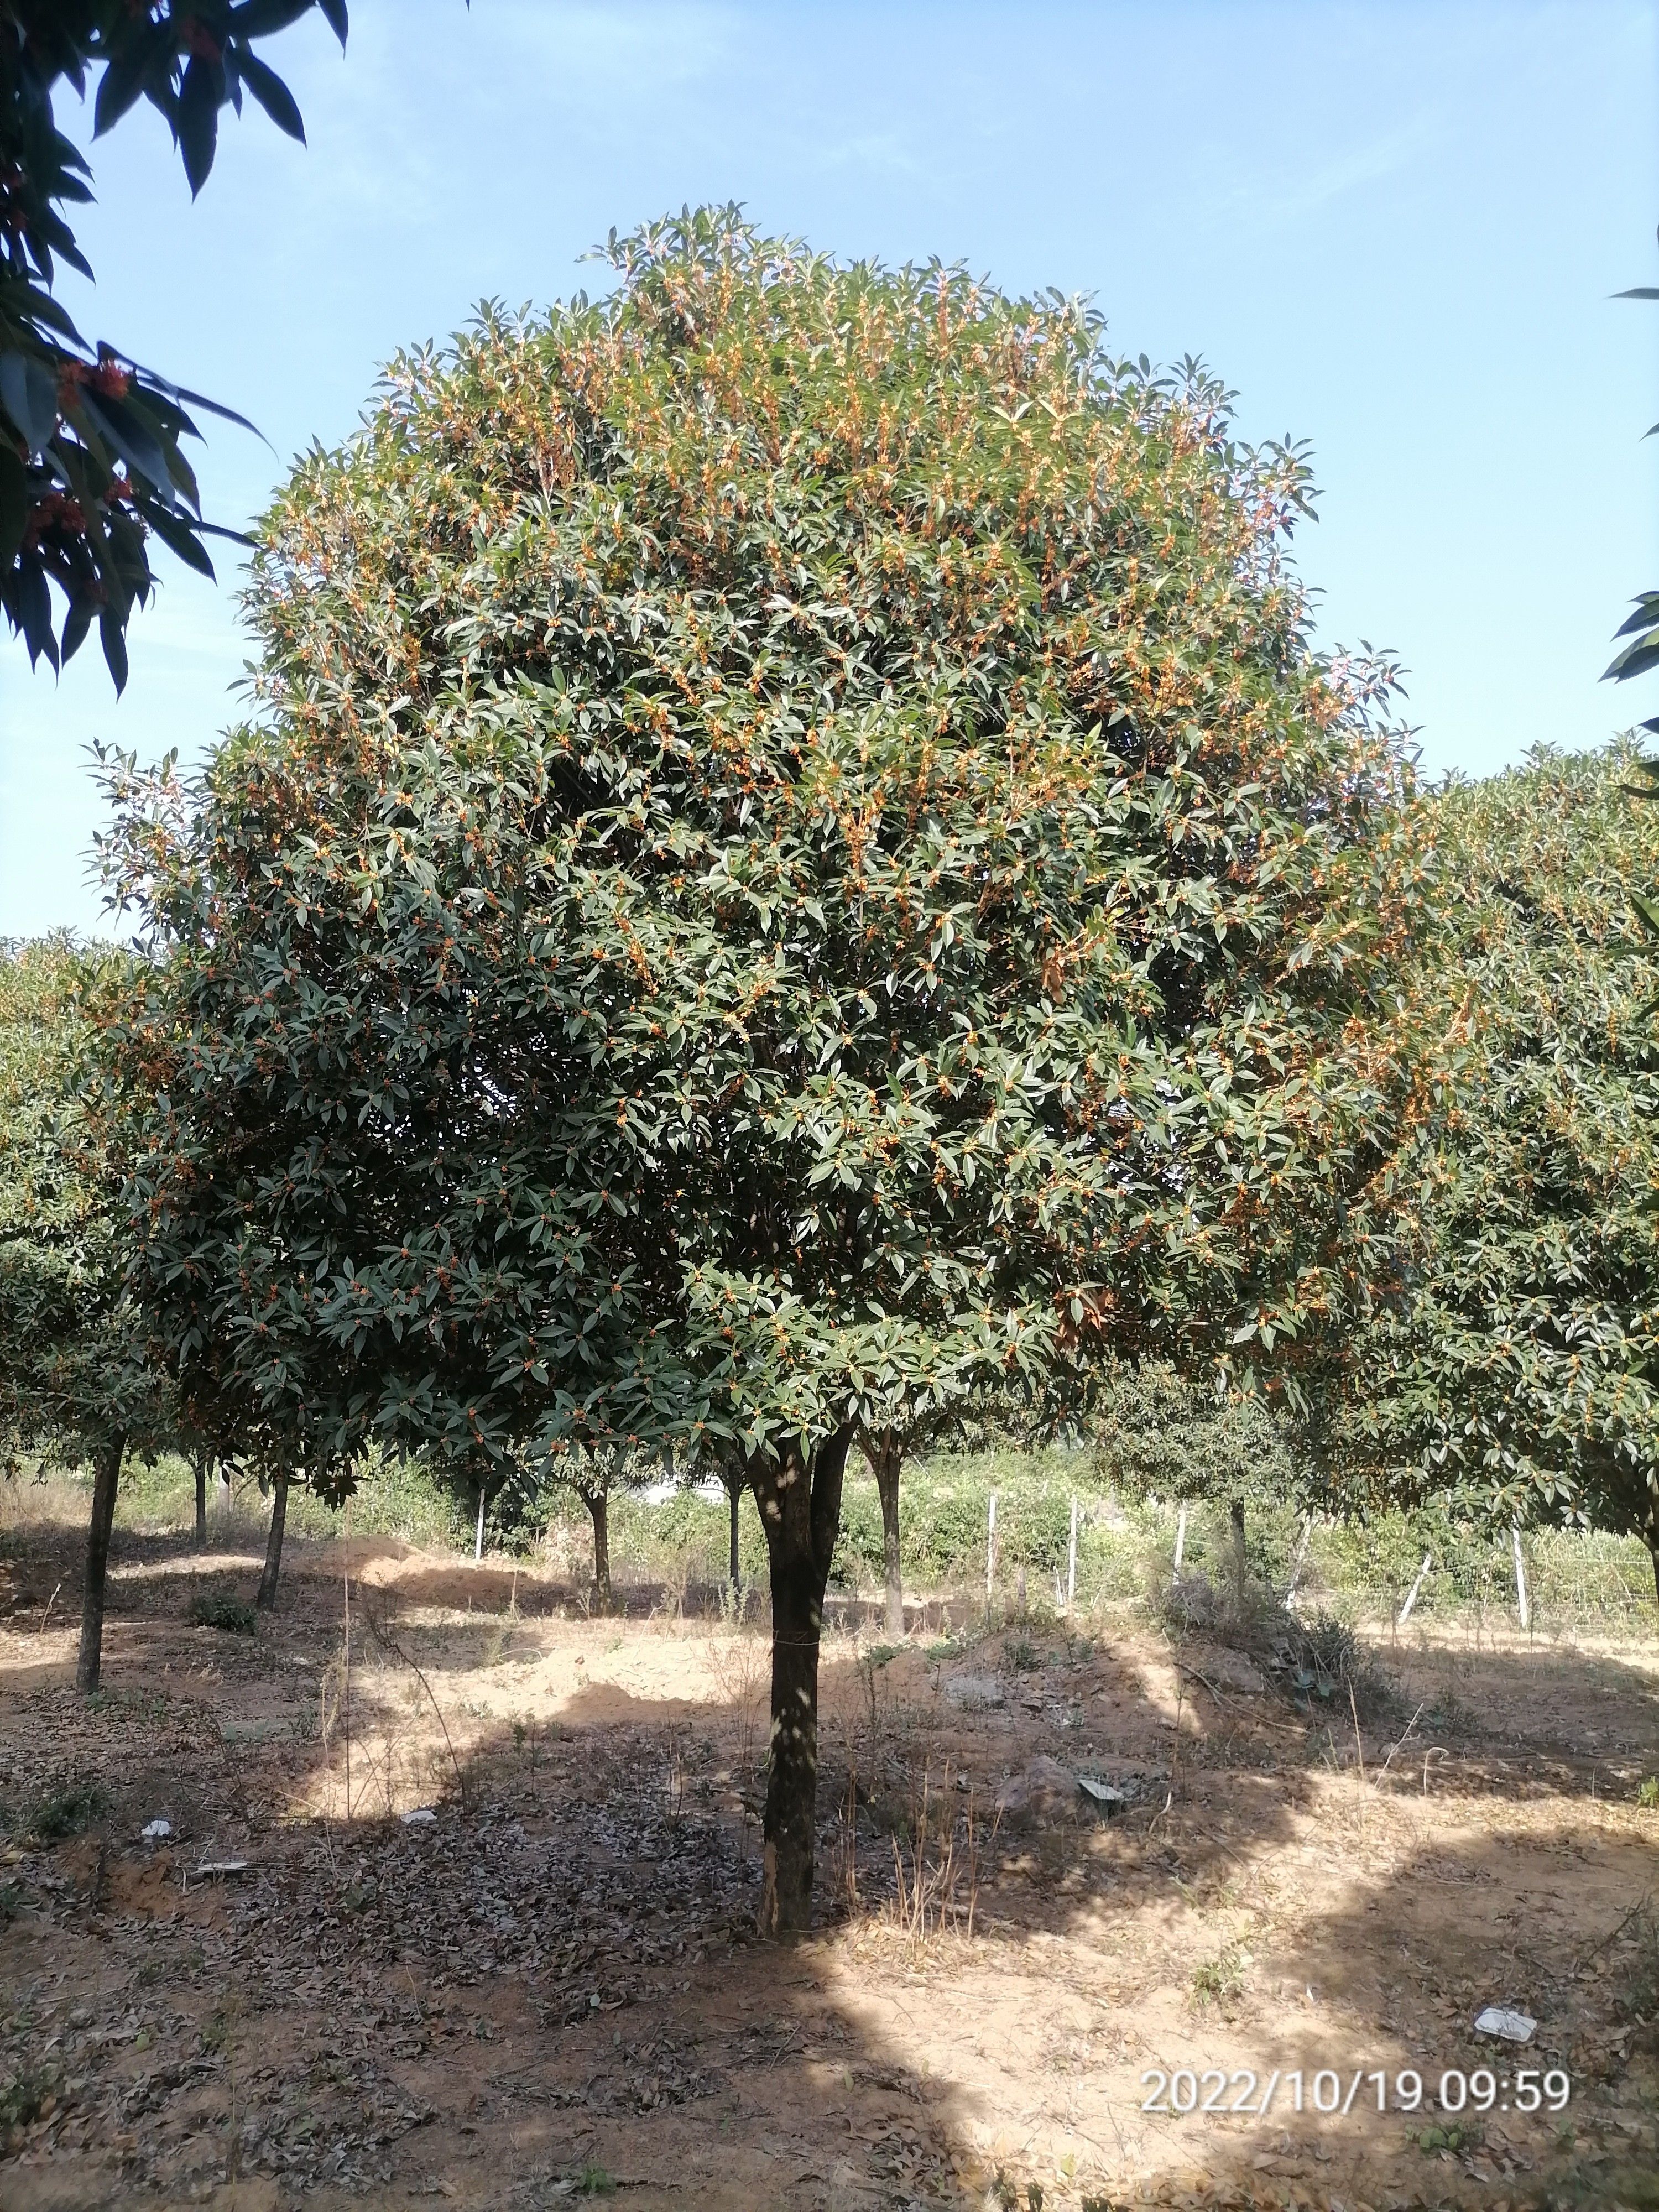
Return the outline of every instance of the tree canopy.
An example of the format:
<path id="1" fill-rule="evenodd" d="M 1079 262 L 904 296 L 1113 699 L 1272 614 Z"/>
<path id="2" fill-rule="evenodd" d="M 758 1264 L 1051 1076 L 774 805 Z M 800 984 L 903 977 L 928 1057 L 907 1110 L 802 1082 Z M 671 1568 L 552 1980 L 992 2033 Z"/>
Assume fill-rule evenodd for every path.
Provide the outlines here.
<path id="1" fill-rule="evenodd" d="M 120 1162 L 88 1101 L 96 1090 L 95 1049 L 101 1001 L 125 965 L 120 955 L 58 939 L 0 948 L 0 1454 L 90 1459 L 112 1434 L 155 1425 L 152 1387 L 141 1363 L 135 1368 L 124 1293 Z"/>
<path id="2" fill-rule="evenodd" d="M 1419 983 L 1428 1022 L 1462 1034 L 1462 1066 L 1437 1126 L 1409 1257 L 1395 1296 L 1380 1303 L 1353 1380 L 1346 1437 L 1367 1481 L 1412 1494 L 1450 1490 L 1501 1520 L 1566 1519 L 1644 1537 L 1659 1561 L 1659 1441 L 1655 1359 L 1659 1285 L 1652 1212 L 1659 1185 L 1659 1051 L 1642 1011 L 1651 981 L 1633 959 L 1620 918 L 1622 884 L 1650 878 L 1659 854 L 1659 823 L 1626 795 L 1634 748 L 1627 740 L 1601 754 L 1537 753 L 1522 767 L 1480 783 L 1455 784 L 1434 802 L 1449 889 L 1444 945 Z"/>
<path id="3" fill-rule="evenodd" d="M 452 1452 L 724 1439 L 744 1453 L 771 1547 L 775 1653 L 769 1877 L 775 1925 L 800 1925 L 811 1886 L 817 1623 L 854 1426 L 975 1382 L 1145 1349 L 1291 1376 L 1364 1299 L 1395 1201 L 1395 1143 L 1414 1109 L 1391 978 L 1419 921 L 1425 858 L 1383 669 L 1319 656 L 1282 544 L 1310 490 L 1300 454 L 1234 441 L 1224 390 L 1193 366 L 1170 380 L 1110 357 L 1097 317 L 1072 301 L 1011 300 L 952 270 L 848 266 L 754 233 L 726 210 L 611 240 L 617 292 L 520 322 L 490 312 L 453 348 L 395 361 L 357 440 L 302 461 L 264 524 L 250 598 L 265 719 L 231 734 L 198 784 L 117 763 L 111 883 L 146 915 L 157 960 L 122 1035 L 145 1147 L 133 1187 L 138 1289 L 187 1391 L 233 1388 L 346 1460 L 377 1431 Z"/>
<path id="4" fill-rule="evenodd" d="M 303 141 L 303 124 L 291 94 L 253 46 L 317 9 L 345 43 L 347 0 L 0 0 L 0 605 L 31 655 L 58 666 L 77 650 L 94 623 L 118 690 L 126 681 L 126 623 L 155 586 L 146 542 L 152 533 L 189 566 L 211 577 L 206 536 L 234 536 L 204 520 L 197 481 L 179 441 L 198 434 L 191 409 L 244 419 L 137 363 L 117 346 L 85 340 L 55 294 L 59 264 L 91 276 L 66 211 L 93 198 L 88 161 L 58 126 L 53 98 L 64 88 L 82 98 L 94 82 L 94 131 L 101 136 L 143 99 L 167 120 L 194 196 L 214 165 L 220 113 L 229 104 L 240 113 L 245 89 L 282 131 Z M 60 618 L 52 607 L 52 585 L 65 601 Z"/>

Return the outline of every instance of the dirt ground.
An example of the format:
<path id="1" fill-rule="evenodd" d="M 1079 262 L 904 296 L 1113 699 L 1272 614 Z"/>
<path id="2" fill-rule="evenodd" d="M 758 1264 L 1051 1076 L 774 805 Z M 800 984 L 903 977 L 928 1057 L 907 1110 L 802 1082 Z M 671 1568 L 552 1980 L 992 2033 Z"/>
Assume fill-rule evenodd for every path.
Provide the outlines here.
<path id="1" fill-rule="evenodd" d="M 637 2207 L 1311 2206 L 1659 2206 L 1659 1933 L 1642 1905 L 1655 1885 L 1659 1811 L 1638 1807 L 1638 1782 L 1659 1768 L 1659 1651 L 1425 1633 L 1377 1651 L 1396 1694 L 1360 1727 L 1357 1708 L 1302 1712 L 1236 1650 L 1121 1620 L 921 1633 L 893 1657 L 844 1615 L 826 1641 L 823 1696 L 819 1932 L 787 1950 L 753 1939 L 768 1663 L 763 1632 L 715 1615 L 588 1618 L 568 1586 L 384 1545 L 291 1545 L 279 1607 L 251 1636 L 190 1623 L 204 1592 L 253 1589 L 256 1553 L 117 1532 L 102 1691 L 89 1707 L 71 1688 L 79 1532 L 43 1522 L 13 1528 L 0 1548 L 0 1800 L 11 1826 L 0 1878 L 0 2205 L 7 2212 L 84 2212 L 104 2205 L 457 2205 L 519 2212 L 612 2193 Z M 1571 2080 L 1565 2113 L 1377 2112 L 1370 2075 L 1469 2070 L 1560 2068 Z M 1280 2079 L 1269 2117 L 1146 2113 L 1147 2071 L 1186 2069 Z M 46 1806 L 88 1784 L 103 1793 L 90 1825 L 52 1841 L 37 1829 Z M 1487 2002 L 1520 2008 L 1539 2022 L 1526 2051 L 1474 2033 Z M 1311 2108 L 1319 2071 L 1362 2081 L 1346 2117 Z M 1082 1772 L 1122 1793 L 1102 1809 L 1073 1786 Z M 352 1666 L 342 1667 L 349 1565 Z"/>

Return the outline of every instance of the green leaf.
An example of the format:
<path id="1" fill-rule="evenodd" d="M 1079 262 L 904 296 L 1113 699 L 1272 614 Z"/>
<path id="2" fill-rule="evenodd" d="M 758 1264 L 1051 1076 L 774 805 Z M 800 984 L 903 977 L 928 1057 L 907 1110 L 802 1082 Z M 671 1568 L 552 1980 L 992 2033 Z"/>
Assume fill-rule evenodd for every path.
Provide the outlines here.
<path id="1" fill-rule="evenodd" d="M 38 554 L 25 553 L 18 562 L 14 588 L 17 622 L 22 631 L 32 664 L 44 656 L 57 669 L 59 661 L 52 632 L 51 598 L 44 567 Z"/>
<path id="2" fill-rule="evenodd" d="M 127 362 L 147 395 L 153 391 L 199 407 L 262 438 L 263 434 L 249 419 L 231 409 L 188 388 L 173 383 L 155 372 L 109 349 L 113 356 Z"/>
<path id="3" fill-rule="evenodd" d="M 161 538 L 185 564 L 210 580 L 216 578 L 212 563 L 196 532 L 200 526 L 159 506 L 145 509 L 145 519 Z"/>
<path id="4" fill-rule="evenodd" d="M 301 144 L 307 140 L 300 110 L 285 84 L 270 68 L 250 52 L 241 57 L 240 65 L 242 78 L 269 118 L 283 131 Z"/>
<path id="5" fill-rule="evenodd" d="M 1659 627 L 1644 637 L 1636 639 L 1620 653 L 1603 673 L 1603 679 L 1629 680 L 1659 665 Z"/>
<path id="6" fill-rule="evenodd" d="M 178 101 L 175 125 L 182 160 L 193 197 L 198 195 L 211 170 L 216 155 L 219 107 L 223 96 L 224 76 L 222 66 L 193 55 L 185 69 Z"/>
<path id="7" fill-rule="evenodd" d="M 94 611 L 93 603 L 86 597 L 79 597 L 70 607 L 63 623 L 60 660 L 66 665 L 78 649 L 90 629 Z"/>
<path id="8" fill-rule="evenodd" d="M 1613 633 L 1615 637 L 1626 635 L 1659 624 L 1659 592 L 1645 592 L 1638 596 L 1634 612 Z"/>
<path id="9" fill-rule="evenodd" d="M 42 454 L 56 430 L 58 420 L 56 380 L 46 365 L 35 358 L 14 350 L 0 356 L 0 402 L 33 457 Z"/>
<path id="10" fill-rule="evenodd" d="M 132 108 L 145 89 L 145 78 L 157 54 L 157 40 L 136 27 L 115 50 L 100 81 L 94 105 L 94 137 L 100 137 Z"/>
<path id="11" fill-rule="evenodd" d="M 343 48 L 347 42 L 349 22 L 346 0 L 317 0 L 319 9 L 337 36 Z"/>
<path id="12" fill-rule="evenodd" d="M 123 625 L 118 617 L 112 609 L 105 608 L 100 617 L 100 641 L 106 661 L 118 695 L 124 690 L 128 678 L 128 659 Z"/>

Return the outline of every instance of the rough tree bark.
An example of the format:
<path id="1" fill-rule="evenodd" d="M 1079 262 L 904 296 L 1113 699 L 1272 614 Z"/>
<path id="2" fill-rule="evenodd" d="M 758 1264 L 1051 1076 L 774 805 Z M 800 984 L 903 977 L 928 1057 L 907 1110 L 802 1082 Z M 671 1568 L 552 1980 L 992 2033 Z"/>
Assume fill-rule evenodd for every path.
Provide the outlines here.
<path id="1" fill-rule="evenodd" d="M 100 1447 L 94 1462 L 94 1481 L 85 1569 L 82 1628 L 76 1671 L 76 1688 L 84 1695 L 97 1690 L 100 1682 L 107 1558 L 120 1469 L 125 1446 L 125 1436 L 118 1433 Z"/>
<path id="2" fill-rule="evenodd" d="M 750 1472 L 768 1545 L 773 1631 L 769 1784 L 763 1821 L 764 1866 L 759 1927 L 763 1936 L 789 1937 L 810 1930 L 815 1852 L 817 1682 L 823 1596 L 838 1534 L 846 1458 L 856 1431 L 850 1423 L 814 1445 L 799 1437 L 785 1439 L 752 1461 Z"/>
<path id="3" fill-rule="evenodd" d="M 199 1450 L 194 1455 L 195 1518 L 194 1546 L 198 1552 L 205 1550 L 207 1540 L 207 1471 L 210 1455 L 204 1450 Z"/>
<path id="4" fill-rule="evenodd" d="M 1242 1499 L 1236 1498 L 1231 1501 L 1230 1512 L 1233 1559 L 1233 1571 L 1237 1603 L 1242 1611 L 1244 1603 L 1247 1579 L 1245 1532 L 1245 1509 Z"/>
<path id="5" fill-rule="evenodd" d="M 263 1609 L 274 1606 L 277 1589 L 283 1539 L 289 1480 L 286 1474 L 278 1471 L 273 1477 L 271 1516 L 264 1564 L 255 1603 Z"/>
<path id="6" fill-rule="evenodd" d="M 593 1527 L 594 1571 L 593 1579 L 597 1602 L 600 1612 L 610 1613 L 612 1599 L 608 1547 L 608 1494 L 604 1489 L 595 1490 L 583 1487 L 578 1492 L 591 1516 Z"/>
<path id="7" fill-rule="evenodd" d="M 892 1428 L 887 1426 L 872 1437 L 861 1430 L 860 1441 L 877 1484 L 882 1513 L 887 1635 L 896 1641 L 905 1635 L 898 1508 L 902 1454 L 899 1440 Z"/>

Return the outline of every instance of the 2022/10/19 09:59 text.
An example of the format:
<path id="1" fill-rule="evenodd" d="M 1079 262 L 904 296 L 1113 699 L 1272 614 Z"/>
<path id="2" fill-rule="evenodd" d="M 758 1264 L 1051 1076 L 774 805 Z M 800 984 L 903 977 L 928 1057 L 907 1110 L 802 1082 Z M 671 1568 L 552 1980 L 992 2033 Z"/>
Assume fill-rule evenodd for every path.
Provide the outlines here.
<path id="1" fill-rule="evenodd" d="M 1360 2111 L 1413 2112 L 1426 2109 L 1445 2113 L 1504 2112 L 1560 2113 L 1571 2100 L 1571 2081 L 1565 2070 L 1522 2069 L 1509 2075 L 1480 2067 L 1471 2071 L 1448 2069 L 1429 2083 L 1417 2070 L 1358 2069 L 1350 2076 L 1329 2069 L 1313 2071 L 1274 2069 L 1264 2082 L 1249 2069 L 1149 2069 L 1141 2075 L 1143 2112 L 1178 2118 L 1196 2115 L 1265 2118 L 1275 2109 L 1339 2118 Z"/>

